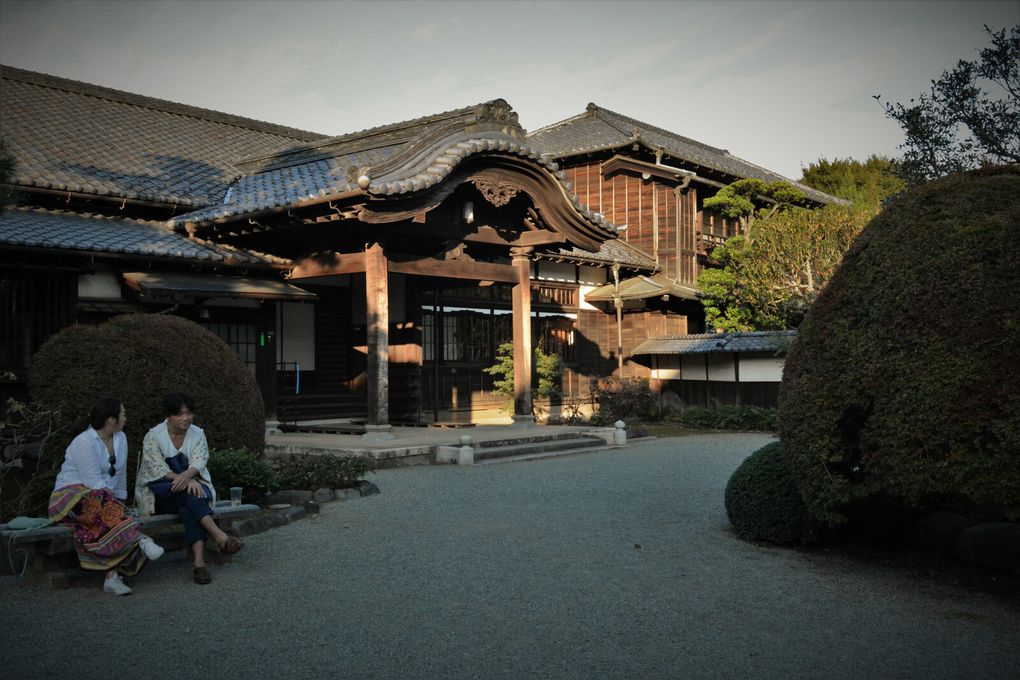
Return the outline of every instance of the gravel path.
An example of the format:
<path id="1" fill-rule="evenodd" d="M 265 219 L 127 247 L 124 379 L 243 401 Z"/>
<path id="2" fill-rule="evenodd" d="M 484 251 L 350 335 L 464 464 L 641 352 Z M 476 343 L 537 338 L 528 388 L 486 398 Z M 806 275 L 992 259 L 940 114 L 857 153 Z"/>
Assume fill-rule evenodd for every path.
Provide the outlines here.
<path id="1" fill-rule="evenodd" d="M 9 576 L 0 577 L 1 668 L 5 677 L 87 677 L 101 672 L 112 677 L 371 678 L 1020 678 L 1020 612 L 1012 603 L 820 553 L 810 554 L 747 544 L 731 535 L 722 505 L 723 490 L 730 473 L 746 455 L 770 439 L 754 434 L 716 434 L 637 442 L 630 449 L 514 463 L 387 470 L 373 476 L 383 494 L 324 507 L 319 516 L 248 539 L 248 548 L 229 565 L 212 568 L 212 586 L 194 586 L 184 558 L 169 555 L 129 582 L 136 590 L 132 597 L 116 598 L 83 587 L 60 592 L 25 587 Z"/>

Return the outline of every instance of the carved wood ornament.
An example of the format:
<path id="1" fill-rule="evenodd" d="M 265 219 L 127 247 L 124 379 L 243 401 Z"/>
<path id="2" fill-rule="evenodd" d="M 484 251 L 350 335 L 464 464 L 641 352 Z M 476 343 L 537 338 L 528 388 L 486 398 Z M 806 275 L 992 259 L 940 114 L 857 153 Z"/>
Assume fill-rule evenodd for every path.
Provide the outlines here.
<path id="1" fill-rule="evenodd" d="M 520 187 L 513 184 L 505 183 L 498 183 L 482 179 L 474 179 L 473 183 L 477 190 L 492 204 L 497 207 L 504 206 L 521 191 Z"/>

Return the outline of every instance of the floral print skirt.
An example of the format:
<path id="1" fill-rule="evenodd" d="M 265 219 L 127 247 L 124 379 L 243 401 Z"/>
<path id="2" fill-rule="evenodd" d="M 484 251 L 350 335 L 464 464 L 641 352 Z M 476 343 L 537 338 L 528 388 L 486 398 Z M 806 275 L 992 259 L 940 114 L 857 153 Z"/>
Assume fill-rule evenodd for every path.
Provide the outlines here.
<path id="1" fill-rule="evenodd" d="M 82 485 L 72 485 L 55 490 L 51 495 L 49 505 L 49 516 L 51 520 L 68 526 L 72 529 L 74 543 L 81 566 L 86 570 L 103 571 L 115 569 L 121 574 L 130 576 L 139 572 L 147 560 L 138 545 L 142 537 L 139 520 L 125 516 L 125 506 L 107 489 L 92 490 Z"/>

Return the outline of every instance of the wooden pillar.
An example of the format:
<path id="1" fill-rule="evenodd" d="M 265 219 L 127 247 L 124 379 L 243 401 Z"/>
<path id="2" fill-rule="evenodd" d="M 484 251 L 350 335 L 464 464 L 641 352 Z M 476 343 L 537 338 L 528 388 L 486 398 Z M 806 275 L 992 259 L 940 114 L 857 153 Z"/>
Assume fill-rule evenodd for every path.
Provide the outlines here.
<path id="1" fill-rule="evenodd" d="M 514 286 L 512 299 L 513 307 L 514 379 L 514 413 L 512 417 L 515 425 L 526 427 L 534 426 L 531 379 L 532 373 L 531 293 L 529 248 L 512 248 L 511 253 L 513 266 L 517 274 L 517 282 Z"/>
<path id="2" fill-rule="evenodd" d="M 388 335 L 389 325 L 388 266 L 382 244 L 377 242 L 366 246 L 365 256 L 367 359 L 367 406 L 366 439 L 394 439 L 389 419 L 388 353 L 389 349 Z"/>

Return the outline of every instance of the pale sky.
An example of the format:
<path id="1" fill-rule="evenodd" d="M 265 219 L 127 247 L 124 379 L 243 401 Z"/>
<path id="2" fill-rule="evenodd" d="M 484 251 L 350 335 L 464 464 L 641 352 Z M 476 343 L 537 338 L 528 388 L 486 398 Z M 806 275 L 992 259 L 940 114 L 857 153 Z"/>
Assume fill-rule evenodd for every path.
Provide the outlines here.
<path id="1" fill-rule="evenodd" d="M 797 180 L 806 164 L 821 158 L 895 155 L 903 134 L 871 97 L 904 102 L 926 90 L 931 80 L 962 58 L 975 59 L 988 42 L 983 25 L 995 30 L 1020 24 L 1020 2 L 891 1 L 745 2 L 590 2 L 300 2 L 88 1 L 0 0 L 0 63 L 317 132 L 332 136 L 504 97 L 515 109 L 524 128 L 532 130 L 583 112 L 589 102 L 727 150 L 747 160 Z"/>

